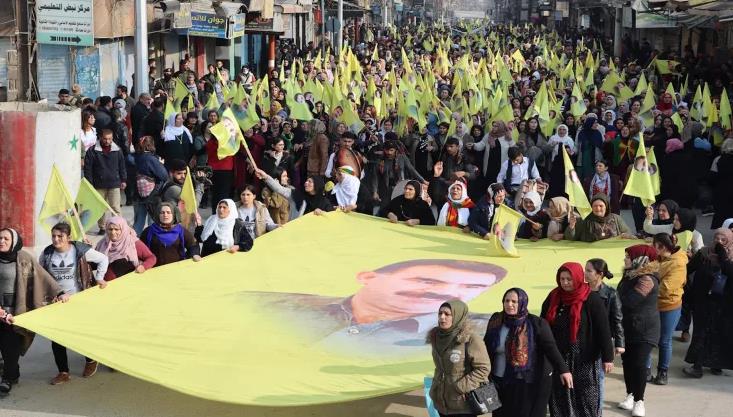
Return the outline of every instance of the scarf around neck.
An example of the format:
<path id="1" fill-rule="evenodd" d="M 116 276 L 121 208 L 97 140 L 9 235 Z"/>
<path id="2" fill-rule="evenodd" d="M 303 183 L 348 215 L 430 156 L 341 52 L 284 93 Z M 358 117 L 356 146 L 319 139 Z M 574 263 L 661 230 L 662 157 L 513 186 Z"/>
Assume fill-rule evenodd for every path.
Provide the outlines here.
<path id="1" fill-rule="evenodd" d="M 225 202 L 229 208 L 229 213 L 226 218 L 220 218 L 216 212 L 208 218 L 204 226 L 201 237 L 204 242 L 213 234 L 217 238 L 216 243 L 221 246 L 224 250 L 228 249 L 234 245 L 234 228 L 238 215 L 238 213 L 236 205 L 232 199 L 223 199 L 218 203 Z"/>
<path id="2" fill-rule="evenodd" d="M 438 327 L 435 343 L 436 349 L 441 353 L 445 352 L 448 348 L 455 345 L 455 341 L 468 317 L 468 306 L 463 301 L 456 299 L 445 302 L 440 307 L 447 307 L 451 309 L 453 320 L 451 327 L 445 330 Z"/>
<path id="3" fill-rule="evenodd" d="M 11 228 L 4 228 L 0 230 L 1 231 L 6 231 L 10 233 L 11 237 L 10 250 L 6 252 L 0 252 L 0 263 L 6 264 L 16 262 L 18 253 L 22 249 L 23 245 L 22 239 L 16 230 Z"/>
<path id="4" fill-rule="evenodd" d="M 570 324 L 569 335 L 570 343 L 576 343 L 580 327 L 582 306 L 588 297 L 591 291 L 590 286 L 584 280 L 584 273 L 583 268 L 580 264 L 573 262 L 565 262 L 558 270 L 556 276 L 557 287 L 550 292 L 549 297 L 549 307 L 547 311 L 546 318 L 551 325 L 554 325 L 560 305 L 567 306 L 570 310 L 569 314 Z M 571 291 L 565 291 L 560 286 L 560 275 L 564 270 L 571 274 L 574 284 L 574 289 Z"/>
<path id="5" fill-rule="evenodd" d="M 512 291 L 518 295 L 518 305 L 517 314 L 509 315 L 505 312 L 498 313 L 498 318 L 489 323 L 486 338 L 487 346 L 494 352 L 500 343 L 501 328 L 504 326 L 510 329 L 505 341 L 506 368 L 504 377 L 514 381 L 533 369 L 534 364 L 535 330 L 531 321 L 527 319 L 529 315 L 528 308 L 528 294 L 520 288 L 511 288 L 505 292 L 504 297 Z"/>
<path id="6" fill-rule="evenodd" d="M 138 240 L 137 236 L 134 230 L 130 228 L 126 220 L 122 217 L 118 216 L 114 216 L 107 221 L 105 229 L 111 224 L 116 225 L 121 231 L 120 239 L 116 241 L 112 241 L 107 235 L 97 243 L 95 250 L 99 251 L 107 256 L 110 264 L 115 261 L 121 259 L 126 259 L 136 267 L 140 264 L 137 253 L 136 244 Z"/>

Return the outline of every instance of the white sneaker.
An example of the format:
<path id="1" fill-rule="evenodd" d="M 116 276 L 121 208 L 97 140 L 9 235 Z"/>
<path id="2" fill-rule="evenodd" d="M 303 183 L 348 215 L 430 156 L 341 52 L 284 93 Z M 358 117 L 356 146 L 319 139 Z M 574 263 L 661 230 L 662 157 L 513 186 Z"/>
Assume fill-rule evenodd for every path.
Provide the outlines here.
<path id="1" fill-rule="evenodd" d="M 634 407 L 634 399 L 633 394 L 628 394 L 625 400 L 621 402 L 618 404 L 618 408 L 625 410 L 632 410 Z"/>
<path id="2" fill-rule="evenodd" d="M 645 415 L 645 409 L 644 402 L 645 401 L 642 400 L 634 402 L 632 412 L 632 417 L 644 417 Z"/>

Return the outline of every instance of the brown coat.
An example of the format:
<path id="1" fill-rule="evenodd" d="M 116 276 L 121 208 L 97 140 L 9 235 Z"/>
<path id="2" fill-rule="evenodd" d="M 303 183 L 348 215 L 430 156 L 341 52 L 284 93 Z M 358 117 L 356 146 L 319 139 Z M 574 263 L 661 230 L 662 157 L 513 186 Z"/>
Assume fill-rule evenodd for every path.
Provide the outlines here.
<path id="1" fill-rule="evenodd" d="M 456 338 L 455 345 L 440 353 L 435 346 L 435 341 L 437 334 L 437 327 L 428 332 L 427 341 L 432 347 L 432 356 L 436 367 L 430 392 L 430 396 L 437 410 L 443 414 L 472 414 L 471 410 L 465 399 L 465 394 L 479 387 L 481 383 L 487 381 L 490 373 L 490 360 L 483 340 L 479 337 L 472 334 L 467 320 Z"/>
<path id="2" fill-rule="evenodd" d="M 17 315 L 42 307 L 52 302 L 53 299 L 62 292 L 60 287 L 51 275 L 41 267 L 34 257 L 27 252 L 21 250 L 18 254 L 16 263 L 17 269 L 16 282 L 15 305 L 14 313 Z M 14 330 L 23 336 L 24 341 L 21 353 L 25 354 L 32 342 L 34 337 L 34 333 L 16 326 L 14 326 Z"/>
<path id="3" fill-rule="evenodd" d="M 329 156 L 329 139 L 324 133 L 317 133 L 313 139 L 307 157 L 307 175 L 318 175 L 323 176 L 327 167 Z"/>

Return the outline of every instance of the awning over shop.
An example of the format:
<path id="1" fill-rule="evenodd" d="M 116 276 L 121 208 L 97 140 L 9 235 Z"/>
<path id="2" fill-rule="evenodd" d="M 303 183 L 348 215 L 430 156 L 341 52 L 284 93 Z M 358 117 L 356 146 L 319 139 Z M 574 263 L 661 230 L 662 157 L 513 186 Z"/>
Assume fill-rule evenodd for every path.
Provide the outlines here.
<path id="1" fill-rule="evenodd" d="M 344 18 L 352 18 L 363 17 L 363 15 L 367 13 L 371 13 L 371 11 L 358 5 L 358 4 L 349 1 L 343 0 L 343 14 Z M 336 16 L 338 13 L 337 1 L 326 1 L 326 11 L 328 16 Z"/>

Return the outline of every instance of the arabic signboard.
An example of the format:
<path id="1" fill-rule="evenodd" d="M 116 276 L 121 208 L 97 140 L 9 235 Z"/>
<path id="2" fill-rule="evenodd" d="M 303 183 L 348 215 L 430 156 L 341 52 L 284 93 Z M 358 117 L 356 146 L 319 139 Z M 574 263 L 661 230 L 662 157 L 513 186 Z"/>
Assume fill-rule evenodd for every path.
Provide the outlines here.
<path id="1" fill-rule="evenodd" d="M 39 43 L 63 45 L 94 46 L 93 25 L 93 0 L 37 0 L 37 39 Z"/>
<path id="2" fill-rule="evenodd" d="M 192 11 L 191 14 L 191 27 L 183 32 L 188 34 L 190 36 L 207 37 L 225 39 L 227 38 L 227 18 L 216 16 L 215 14 Z"/>
<path id="3" fill-rule="evenodd" d="M 189 28 L 183 30 L 179 29 L 178 32 L 185 35 L 203 37 L 226 39 L 230 39 L 243 36 L 245 32 L 245 14 L 237 14 L 228 19 L 215 14 L 195 11 L 191 11 L 190 16 L 191 23 Z"/>

